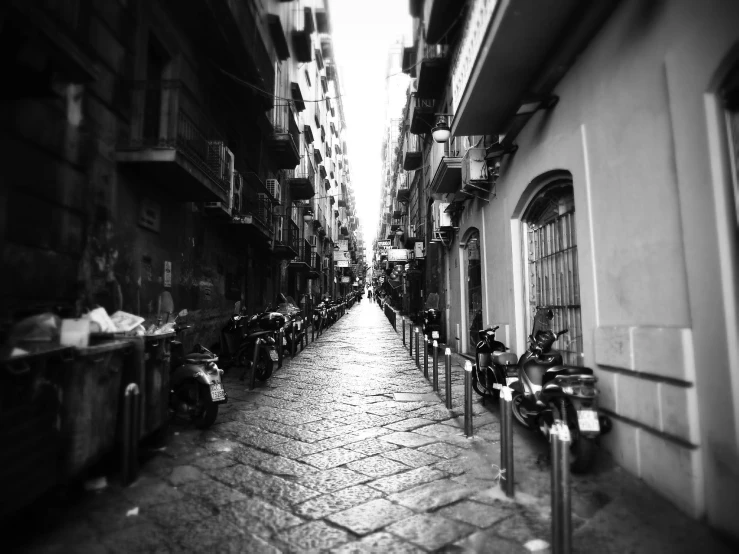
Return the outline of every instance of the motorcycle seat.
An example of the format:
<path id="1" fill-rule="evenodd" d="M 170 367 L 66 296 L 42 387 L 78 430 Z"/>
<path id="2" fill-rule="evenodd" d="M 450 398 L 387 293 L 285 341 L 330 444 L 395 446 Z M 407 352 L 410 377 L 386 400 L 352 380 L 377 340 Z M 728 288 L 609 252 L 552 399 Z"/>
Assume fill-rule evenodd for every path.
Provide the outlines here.
<path id="1" fill-rule="evenodd" d="M 547 372 L 556 373 L 560 375 L 576 375 L 580 374 L 591 375 L 593 374 L 593 370 L 589 368 L 585 367 L 562 365 L 550 368 Z"/>
<path id="2" fill-rule="evenodd" d="M 500 352 L 498 353 L 494 353 L 492 357 L 493 363 L 497 365 L 515 365 L 518 363 L 518 359 L 516 355 L 512 353 L 508 352 Z"/>
<path id="3" fill-rule="evenodd" d="M 193 353 L 185 356 L 184 361 L 188 363 L 217 362 L 219 358 L 209 354 L 199 353 Z"/>

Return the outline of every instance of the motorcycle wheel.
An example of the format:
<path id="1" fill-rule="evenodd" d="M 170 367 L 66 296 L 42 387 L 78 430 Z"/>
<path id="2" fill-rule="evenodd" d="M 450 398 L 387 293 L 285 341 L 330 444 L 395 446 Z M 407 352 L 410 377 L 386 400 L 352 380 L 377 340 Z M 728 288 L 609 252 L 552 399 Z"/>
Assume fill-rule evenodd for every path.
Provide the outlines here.
<path id="1" fill-rule="evenodd" d="M 493 394 L 490 392 L 486 386 L 486 382 L 483 382 L 483 379 L 479 379 L 478 375 L 479 371 L 475 365 L 472 375 L 472 386 L 476 393 L 480 396 L 486 398 L 492 398 Z"/>
<path id="2" fill-rule="evenodd" d="M 196 428 L 201 429 L 205 429 L 211 426 L 216 420 L 218 413 L 218 404 L 213 403 L 209 386 L 202 383 L 196 383 L 197 388 L 196 390 L 197 398 L 195 408 L 195 414 L 191 416 L 193 422 Z"/>
<path id="3" fill-rule="evenodd" d="M 274 363 L 270 357 L 267 349 L 262 349 L 260 353 L 259 358 L 257 362 L 256 373 L 256 379 L 260 381 L 266 381 L 272 375 L 274 368 L 275 361 Z"/>
<path id="4" fill-rule="evenodd" d="M 529 423 L 526 417 L 522 411 L 524 409 L 522 405 L 525 397 L 521 392 L 514 391 L 512 397 L 512 412 L 517 421 L 524 426 L 530 429 L 532 428 L 532 423 Z"/>
<path id="5" fill-rule="evenodd" d="M 592 468 L 595 461 L 596 451 L 595 439 L 579 436 L 571 443 L 570 452 L 573 459 L 570 465 L 571 472 L 579 474 L 586 473 Z"/>

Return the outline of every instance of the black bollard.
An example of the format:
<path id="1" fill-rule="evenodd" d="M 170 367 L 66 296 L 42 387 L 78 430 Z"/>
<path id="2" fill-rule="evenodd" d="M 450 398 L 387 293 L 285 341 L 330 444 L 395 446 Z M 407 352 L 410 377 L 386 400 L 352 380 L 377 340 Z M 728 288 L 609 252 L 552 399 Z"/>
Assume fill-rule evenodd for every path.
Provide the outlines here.
<path id="1" fill-rule="evenodd" d="M 124 393 L 123 438 L 121 468 L 121 479 L 123 486 L 127 486 L 136 478 L 138 471 L 138 447 L 140 431 L 140 391 L 138 385 L 134 383 L 130 383 L 126 388 Z"/>
<path id="2" fill-rule="evenodd" d="M 429 376 L 428 365 L 428 352 L 429 340 L 427 335 L 424 335 L 424 376 L 427 380 Z"/>
<path id="3" fill-rule="evenodd" d="M 514 469 L 513 446 L 512 405 L 512 389 L 504 385 L 500 390 L 501 447 L 501 487 L 507 497 L 514 497 Z"/>
<path id="4" fill-rule="evenodd" d="M 409 324 L 409 337 L 408 341 L 409 345 L 409 353 L 411 358 L 413 358 L 413 339 L 412 324 L 413 323 Z"/>
<path id="5" fill-rule="evenodd" d="M 314 322 L 311 322 L 311 342 L 312 344 L 315 340 L 315 326 Z"/>
<path id="6" fill-rule="evenodd" d="M 401 318 L 402 326 L 402 337 L 403 345 L 405 348 L 406 342 L 405 324 L 405 320 L 404 317 Z"/>
<path id="7" fill-rule="evenodd" d="M 290 343 L 291 349 L 291 359 L 293 359 L 296 353 L 296 335 L 297 337 L 296 329 L 297 325 L 294 321 L 292 325 L 291 335 L 291 339 Z"/>
<path id="8" fill-rule="evenodd" d="M 415 331 L 415 345 L 416 355 L 415 353 L 416 359 L 416 365 L 420 370 L 420 351 L 419 353 L 420 345 L 420 339 L 419 337 L 420 333 L 418 328 L 416 326 Z"/>
<path id="9" fill-rule="evenodd" d="M 284 350 L 283 342 L 284 344 L 284 329 L 280 328 L 278 332 L 277 342 L 278 360 L 278 368 L 282 368 L 284 353 L 283 348 Z"/>
<path id="10" fill-rule="evenodd" d="M 446 404 L 446 408 L 452 410 L 452 395 L 451 393 L 452 389 L 451 376 L 451 352 L 450 348 L 445 348 L 445 384 Z"/>
<path id="11" fill-rule="evenodd" d="M 259 357 L 260 348 L 262 343 L 262 339 L 257 338 L 255 342 L 254 349 L 254 354 L 251 369 L 252 369 L 250 379 L 250 390 L 254 390 L 256 382 L 256 368 Z"/>
<path id="12" fill-rule="evenodd" d="M 438 374 L 438 344 L 435 339 L 432 344 L 433 364 L 433 391 L 439 391 Z"/>
<path id="13" fill-rule="evenodd" d="M 552 467 L 551 486 L 552 554 L 569 554 L 571 550 L 571 510 L 569 462 L 569 450 L 571 441 L 569 428 L 560 421 L 556 421 L 550 433 Z"/>
<path id="14" fill-rule="evenodd" d="M 473 435 L 472 410 L 472 380 L 471 376 L 472 372 L 472 365 L 470 361 L 466 361 L 464 369 L 465 371 L 465 413 L 464 418 L 465 436 L 470 437 Z"/>

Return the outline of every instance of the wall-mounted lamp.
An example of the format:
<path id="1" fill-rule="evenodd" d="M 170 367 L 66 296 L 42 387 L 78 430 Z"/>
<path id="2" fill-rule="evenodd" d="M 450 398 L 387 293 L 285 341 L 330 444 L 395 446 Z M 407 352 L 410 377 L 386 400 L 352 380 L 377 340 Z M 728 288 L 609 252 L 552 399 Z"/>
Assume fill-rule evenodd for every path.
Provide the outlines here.
<path id="1" fill-rule="evenodd" d="M 436 125 L 432 129 L 432 136 L 433 140 L 437 143 L 444 143 L 448 141 L 451 133 L 450 128 L 447 122 L 446 114 L 436 114 L 437 116 Z"/>
<path id="2" fill-rule="evenodd" d="M 314 218 L 314 214 L 313 210 L 309 207 L 305 207 L 304 209 L 303 218 L 306 223 L 310 223 Z"/>

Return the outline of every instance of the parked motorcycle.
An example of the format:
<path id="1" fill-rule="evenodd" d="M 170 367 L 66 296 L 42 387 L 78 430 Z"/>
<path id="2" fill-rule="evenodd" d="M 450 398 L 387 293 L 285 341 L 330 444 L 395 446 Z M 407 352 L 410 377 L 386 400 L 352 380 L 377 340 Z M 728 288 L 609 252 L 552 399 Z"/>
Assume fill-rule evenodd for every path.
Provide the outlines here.
<path id="1" fill-rule="evenodd" d="M 475 391 L 485 399 L 499 396 L 501 386 L 509 386 L 518 379 L 518 358 L 514 353 L 506 352 L 508 348 L 501 342 L 495 339 L 498 326 L 478 331 L 481 339 L 476 345 L 475 362 L 472 375 L 472 385 Z"/>
<path id="2" fill-rule="evenodd" d="M 312 316 L 312 323 L 313 327 L 317 330 L 322 330 L 326 328 L 327 324 L 328 307 L 325 301 L 322 301 L 314 306 Z"/>
<path id="3" fill-rule="evenodd" d="M 279 294 L 275 306 L 271 307 L 272 312 L 281 314 L 284 318 L 283 328 L 284 330 L 284 341 L 282 346 L 293 352 L 293 345 L 297 349 L 307 335 L 307 325 L 300 308 L 292 297 Z"/>
<path id="4" fill-rule="evenodd" d="M 439 309 L 439 297 L 437 293 L 431 293 L 427 298 L 424 308 L 419 315 L 423 335 L 428 337 L 431 345 L 434 339 L 439 343 L 443 343 L 443 336 L 441 322 L 441 312 Z"/>
<path id="5" fill-rule="evenodd" d="M 227 402 L 227 395 L 220 380 L 224 370 L 217 368 L 218 356 L 204 347 L 196 345 L 193 352 L 185 354 L 182 342 L 174 339 L 171 344 L 170 383 L 170 394 L 169 399 L 170 411 L 174 416 L 190 419 L 198 429 L 205 429 L 211 426 L 217 418 L 219 404 Z M 182 310 L 171 324 L 164 324 L 171 327 L 165 330 L 173 330 L 178 333 L 192 326 L 179 325 L 176 320 L 187 315 L 187 310 Z"/>
<path id="6" fill-rule="evenodd" d="M 600 434 L 609 432 L 611 425 L 610 418 L 598 414 L 597 400 L 599 393 L 595 386 L 597 379 L 590 368 L 564 365 L 561 353 L 551 348 L 554 343 L 567 329 L 555 332 L 548 327 L 553 315 L 550 309 L 538 308 L 532 333 L 529 337 L 529 346 L 518 362 L 518 380 L 510 385 L 513 390 L 512 409 L 514 417 L 529 429 L 538 429 L 548 440 L 550 431 L 555 421 L 559 420 L 568 426 L 571 437 L 571 470 L 576 473 L 588 472 L 595 460 L 596 448 L 595 440 Z"/>

